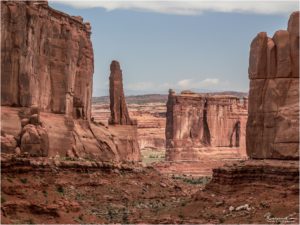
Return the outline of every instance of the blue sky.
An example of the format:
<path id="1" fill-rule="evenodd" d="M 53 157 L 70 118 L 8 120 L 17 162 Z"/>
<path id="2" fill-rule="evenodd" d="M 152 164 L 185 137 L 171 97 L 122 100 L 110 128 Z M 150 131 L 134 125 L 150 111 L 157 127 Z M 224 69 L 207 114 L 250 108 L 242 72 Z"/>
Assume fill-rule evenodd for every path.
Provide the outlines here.
<path id="1" fill-rule="evenodd" d="M 98 96 L 108 95 L 109 66 L 111 61 L 115 59 L 120 62 L 123 72 L 123 81 L 126 95 L 153 93 L 167 93 L 170 87 L 178 91 L 189 89 L 197 91 L 222 91 L 226 90 L 241 91 L 248 91 L 248 65 L 249 47 L 252 40 L 259 31 L 266 31 L 271 38 L 275 31 L 281 29 L 286 29 L 289 14 L 299 8 L 297 1 L 285 2 L 260 2 L 254 1 L 245 3 L 236 1 L 228 2 L 221 1 L 207 2 L 196 1 L 171 3 L 166 1 L 143 2 L 139 1 L 123 2 L 114 1 L 110 2 L 100 1 L 50 1 L 49 6 L 72 15 L 79 15 L 91 23 L 95 65 L 93 95 Z"/>

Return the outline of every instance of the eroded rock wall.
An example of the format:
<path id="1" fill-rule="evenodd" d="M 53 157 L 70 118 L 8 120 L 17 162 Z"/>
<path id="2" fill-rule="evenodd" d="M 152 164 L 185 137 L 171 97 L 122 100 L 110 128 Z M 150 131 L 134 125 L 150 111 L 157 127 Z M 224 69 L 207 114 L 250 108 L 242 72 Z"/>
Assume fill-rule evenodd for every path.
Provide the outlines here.
<path id="1" fill-rule="evenodd" d="M 167 106 L 166 144 L 166 156 L 167 160 L 196 160 L 210 155 L 215 158 L 215 150 L 219 151 L 219 155 L 226 157 L 235 157 L 244 155 L 245 149 L 245 129 L 247 118 L 247 98 L 242 102 L 236 97 L 223 95 L 215 96 L 203 95 L 192 93 L 182 93 L 177 95 L 170 90 Z"/>
<path id="2" fill-rule="evenodd" d="M 93 53 L 92 44 L 90 40 L 90 27 L 89 23 L 83 23 L 82 17 L 73 17 L 53 9 L 49 7 L 47 1 L 1 1 L 1 104 L 7 106 L 27 107 L 38 106 L 42 111 L 63 114 L 77 118 L 90 119 L 92 87 L 93 63 Z"/>
<path id="3" fill-rule="evenodd" d="M 265 32 L 259 33 L 252 41 L 250 50 L 249 67 L 250 90 L 249 95 L 249 115 L 247 125 L 247 154 L 254 159 L 297 159 L 299 156 L 299 12 L 294 12 L 291 16 L 288 23 L 288 29 L 275 32 L 273 38 L 269 38 Z"/>
<path id="4" fill-rule="evenodd" d="M 135 161 L 139 160 L 133 140 L 137 136 L 130 128 L 126 135 L 119 135 L 106 127 L 91 121 L 91 102 L 93 75 L 93 50 L 90 38 L 91 30 L 89 23 L 83 23 L 82 17 L 74 17 L 55 10 L 49 7 L 47 1 L 1 1 L 1 8 L 1 148 L 4 153 L 20 155 L 22 156 L 83 158 L 89 160 L 118 162 L 123 161 Z"/>

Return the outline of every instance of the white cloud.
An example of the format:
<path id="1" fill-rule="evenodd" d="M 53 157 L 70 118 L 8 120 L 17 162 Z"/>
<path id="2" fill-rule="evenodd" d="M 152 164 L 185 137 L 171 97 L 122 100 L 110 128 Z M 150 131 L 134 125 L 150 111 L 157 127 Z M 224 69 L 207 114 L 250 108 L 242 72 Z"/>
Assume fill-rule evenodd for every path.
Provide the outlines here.
<path id="1" fill-rule="evenodd" d="M 171 89 L 178 90 L 185 90 L 210 89 L 214 90 L 215 89 L 221 89 L 229 85 L 227 81 L 222 81 L 222 83 L 219 79 L 215 78 L 206 78 L 208 79 L 200 80 L 202 81 L 191 79 L 184 79 L 174 83 L 165 83 L 159 84 L 161 83 L 145 82 L 141 82 L 126 84 L 124 84 L 125 88 L 126 89 L 132 91 L 153 91 L 151 92 L 159 91 L 157 92 L 165 91 L 171 88 Z"/>
<path id="2" fill-rule="evenodd" d="M 214 86 L 219 84 L 219 79 L 214 78 L 212 79 L 208 78 L 199 83 L 201 84 L 201 85 L 206 87 L 207 86 Z"/>
<path id="3" fill-rule="evenodd" d="M 245 13 L 268 14 L 274 14 L 289 15 L 291 12 L 299 9 L 299 4 L 297 0 L 289 0 L 285 1 L 273 0 L 264 0 L 266 1 L 256 0 L 248 1 L 242 0 L 238 1 L 218 0 L 211 1 L 205 0 L 192 0 L 188 1 L 176 0 L 168 1 L 170 0 L 156 0 L 140 1 L 136 0 L 128 1 L 118 1 L 112 0 L 108 1 L 96 0 L 90 0 L 86 1 L 78 0 L 48 0 L 51 2 L 57 2 L 77 8 L 103 8 L 109 11 L 119 9 L 142 11 L 146 11 L 169 14 L 186 15 L 196 15 L 207 11 L 220 12 L 224 12 L 228 13 L 232 12 Z"/>
<path id="4" fill-rule="evenodd" d="M 215 78 L 206 78 L 205 80 L 199 81 L 191 79 L 186 79 L 178 81 L 177 84 L 176 88 L 181 89 L 189 89 L 206 88 L 212 88 L 217 87 L 220 83 L 219 79 Z"/>
<path id="5" fill-rule="evenodd" d="M 186 89 L 191 87 L 191 84 L 192 80 L 190 79 L 183 79 L 185 80 L 181 80 L 177 82 L 177 84 L 178 88 L 182 89 Z"/>

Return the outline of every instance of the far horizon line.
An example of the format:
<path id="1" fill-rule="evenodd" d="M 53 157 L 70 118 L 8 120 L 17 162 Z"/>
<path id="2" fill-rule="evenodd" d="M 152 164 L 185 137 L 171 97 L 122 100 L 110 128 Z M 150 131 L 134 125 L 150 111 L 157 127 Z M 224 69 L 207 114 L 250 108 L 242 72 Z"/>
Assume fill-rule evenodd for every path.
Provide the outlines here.
<path id="1" fill-rule="evenodd" d="M 249 92 L 243 91 L 219 91 L 203 92 L 193 92 L 192 90 L 193 93 L 198 94 L 202 94 L 219 93 L 230 92 L 244 94 L 249 94 Z M 155 95 L 159 95 L 166 96 L 169 94 L 167 93 L 145 93 L 143 94 L 130 94 L 126 95 L 125 93 L 125 97 L 140 96 Z M 103 95 L 99 96 L 92 96 L 92 98 L 107 97 L 109 98 L 109 95 Z M 179 91 L 175 93 L 179 93 L 179 94 L 184 91 L 189 91 L 187 90 L 181 90 L 183 91 Z"/>

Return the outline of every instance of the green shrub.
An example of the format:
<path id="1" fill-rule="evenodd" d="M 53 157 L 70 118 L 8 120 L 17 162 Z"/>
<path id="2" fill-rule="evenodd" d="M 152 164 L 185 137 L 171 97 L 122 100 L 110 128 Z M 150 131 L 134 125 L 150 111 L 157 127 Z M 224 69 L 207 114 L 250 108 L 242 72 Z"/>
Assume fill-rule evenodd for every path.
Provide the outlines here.
<path id="1" fill-rule="evenodd" d="M 20 181 L 24 184 L 26 184 L 28 182 L 27 178 L 20 178 Z"/>
<path id="2" fill-rule="evenodd" d="M 46 198 L 48 195 L 47 191 L 45 190 L 43 190 L 43 193 Z"/>
<path id="3" fill-rule="evenodd" d="M 58 191 L 56 192 L 60 192 L 58 193 L 64 194 L 64 188 L 62 186 L 58 186 L 56 190 Z"/>

